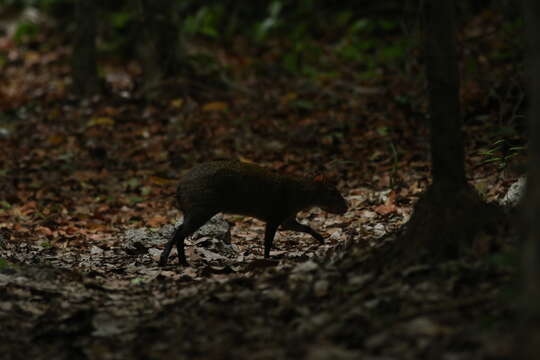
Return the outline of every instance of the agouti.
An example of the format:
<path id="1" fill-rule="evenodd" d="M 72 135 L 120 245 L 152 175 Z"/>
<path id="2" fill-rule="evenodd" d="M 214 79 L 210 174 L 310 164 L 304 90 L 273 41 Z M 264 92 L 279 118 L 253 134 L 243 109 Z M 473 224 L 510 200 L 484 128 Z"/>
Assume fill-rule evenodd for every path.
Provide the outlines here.
<path id="1" fill-rule="evenodd" d="M 266 222 L 264 245 L 264 257 L 268 258 L 277 227 L 281 225 L 281 229 L 308 233 L 320 242 L 324 242 L 324 238 L 313 229 L 296 221 L 296 214 L 300 211 L 314 207 L 318 207 L 331 213 L 342 214 L 347 211 L 347 202 L 335 187 L 322 181 L 276 174 L 264 168 L 251 164 L 234 161 L 215 161 L 197 165 L 186 173 L 180 180 L 176 195 L 177 207 L 184 213 L 184 222 L 174 232 L 171 238 L 167 243 L 160 257 L 160 266 L 166 265 L 172 246 L 176 244 L 180 264 L 188 265 L 184 250 L 184 239 L 202 226 L 218 212 L 251 216 Z"/>

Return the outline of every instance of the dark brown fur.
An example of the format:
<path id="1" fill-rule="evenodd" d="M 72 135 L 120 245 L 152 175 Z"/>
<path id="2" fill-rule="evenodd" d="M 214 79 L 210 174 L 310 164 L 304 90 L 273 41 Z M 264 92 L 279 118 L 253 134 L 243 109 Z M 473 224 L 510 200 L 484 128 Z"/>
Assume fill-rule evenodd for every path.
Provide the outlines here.
<path id="1" fill-rule="evenodd" d="M 299 211 L 315 207 L 319 207 L 331 213 L 344 213 L 347 209 L 347 203 L 336 188 L 321 181 L 276 174 L 264 168 L 251 164 L 232 161 L 216 161 L 201 164 L 191 169 L 181 178 L 177 192 L 177 206 L 184 214 L 184 223 L 176 229 L 161 255 L 160 265 L 165 265 L 173 245 L 176 244 L 180 263 L 187 265 L 184 250 L 184 239 L 206 223 L 211 217 L 220 212 L 245 215 L 255 217 L 266 222 L 264 256 L 268 257 L 276 230 L 281 225 L 283 229 L 308 233 L 321 242 L 325 241 L 321 235 L 309 227 L 297 222 L 295 216 Z"/>

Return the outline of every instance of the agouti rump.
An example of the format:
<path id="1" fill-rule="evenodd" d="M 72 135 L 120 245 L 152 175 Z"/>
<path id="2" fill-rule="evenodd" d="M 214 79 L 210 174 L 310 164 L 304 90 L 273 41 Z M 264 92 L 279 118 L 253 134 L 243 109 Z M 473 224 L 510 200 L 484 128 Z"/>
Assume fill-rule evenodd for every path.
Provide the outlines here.
<path id="1" fill-rule="evenodd" d="M 202 226 L 213 216 L 219 212 L 251 216 L 266 222 L 264 245 L 264 257 L 268 258 L 277 227 L 281 225 L 281 229 L 308 233 L 320 242 L 324 242 L 323 237 L 310 227 L 297 222 L 296 213 L 316 206 L 330 213 L 343 214 L 347 209 L 347 202 L 335 187 L 322 181 L 276 174 L 264 168 L 252 164 L 233 161 L 215 161 L 201 164 L 194 167 L 181 178 L 176 194 L 177 206 L 184 214 L 184 223 L 176 228 L 171 238 L 167 243 L 160 257 L 160 266 L 166 265 L 172 246 L 176 244 L 180 264 L 188 265 L 184 250 L 184 239 Z"/>

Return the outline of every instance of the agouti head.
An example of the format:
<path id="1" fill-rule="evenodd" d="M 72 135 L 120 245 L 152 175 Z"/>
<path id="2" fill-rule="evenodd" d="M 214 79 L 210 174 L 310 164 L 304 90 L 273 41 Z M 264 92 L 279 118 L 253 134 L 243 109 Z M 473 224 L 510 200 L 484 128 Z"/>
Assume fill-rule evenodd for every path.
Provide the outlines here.
<path id="1" fill-rule="evenodd" d="M 347 211 L 348 207 L 347 201 L 343 197 L 337 189 L 336 187 L 329 183 L 319 177 L 314 178 L 314 183 L 316 187 L 315 191 L 317 194 L 317 206 L 318 206 L 325 211 L 336 214 L 343 214 Z"/>

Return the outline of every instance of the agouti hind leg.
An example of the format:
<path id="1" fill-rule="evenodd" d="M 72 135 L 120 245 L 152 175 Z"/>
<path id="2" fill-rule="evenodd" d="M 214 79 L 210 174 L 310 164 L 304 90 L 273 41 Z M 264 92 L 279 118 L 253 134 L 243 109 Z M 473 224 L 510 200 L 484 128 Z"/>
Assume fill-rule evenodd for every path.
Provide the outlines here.
<path id="1" fill-rule="evenodd" d="M 321 243 L 324 243 L 324 239 L 322 235 L 321 235 L 310 227 L 302 224 L 297 221 L 296 219 L 292 218 L 284 222 L 281 227 L 284 230 L 288 230 L 306 233 L 311 235 L 317 240 Z"/>

